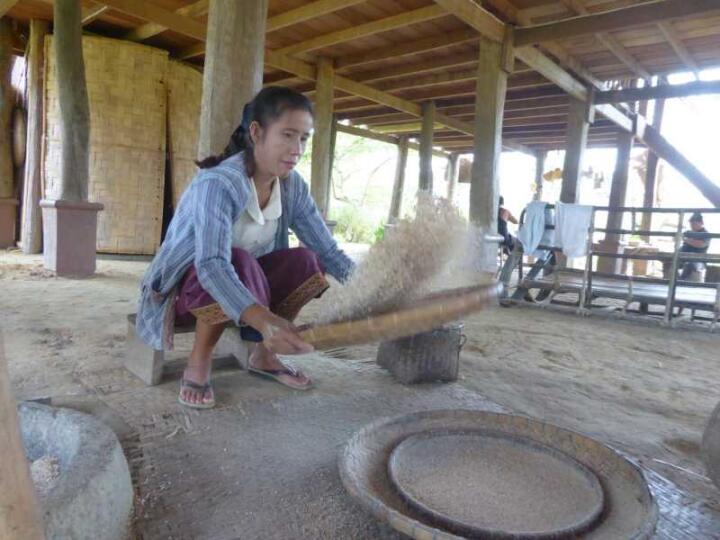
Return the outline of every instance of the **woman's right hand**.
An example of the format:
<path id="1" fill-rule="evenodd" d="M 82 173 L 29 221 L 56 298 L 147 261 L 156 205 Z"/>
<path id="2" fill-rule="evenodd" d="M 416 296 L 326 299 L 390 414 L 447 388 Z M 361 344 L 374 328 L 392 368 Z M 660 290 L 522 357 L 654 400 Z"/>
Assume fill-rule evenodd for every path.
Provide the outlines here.
<path id="1" fill-rule="evenodd" d="M 246 309 L 241 316 L 242 321 L 259 331 L 263 337 L 263 343 L 269 351 L 278 354 L 303 354 L 311 352 L 315 349 L 309 344 L 302 340 L 296 327 L 290 322 L 274 314 L 262 305 L 254 304 Z"/>

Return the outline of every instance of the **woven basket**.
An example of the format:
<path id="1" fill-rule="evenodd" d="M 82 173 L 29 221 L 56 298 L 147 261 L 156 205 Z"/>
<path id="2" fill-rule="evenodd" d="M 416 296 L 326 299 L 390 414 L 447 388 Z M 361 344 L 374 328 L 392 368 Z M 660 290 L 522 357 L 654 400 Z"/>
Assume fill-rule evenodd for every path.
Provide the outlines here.
<path id="1" fill-rule="evenodd" d="M 498 282 L 493 284 L 451 290 L 433 294 L 410 305 L 391 312 L 379 314 L 356 320 L 300 329 L 300 334 L 303 340 L 311 344 L 317 349 L 324 349 L 400 338 L 429 330 L 460 318 L 465 315 L 481 310 L 490 305 L 495 304 L 502 287 Z"/>
<path id="2" fill-rule="evenodd" d="M 195 161 L 197 157 L 202 90 L 202 74 L 194 68 L 180 62 L 170 60 L 168 74 L 168 143 L 173 206 L 176 207 L 182 194 L 197 172 Z"/>
<path id="3" fill-rule="evenodd" d="M 87 195 L 90 201 L 102 203 L 105 209 L 98 214 L 97 249 L 101 252 L 132 254 L 153 254 L 160 242 L 165 174 L 167 107 L 166 81 L 168 64 L 168 52 L 120 40 L 90 36 L 83 36 L 83 51 L 90 110 L 90 178 Z M 45 135 L 44 164 L 45 196 L 50 199 L 57 199 L 61 149 L 60 116 L 52 35 L 46 38 Z"/>

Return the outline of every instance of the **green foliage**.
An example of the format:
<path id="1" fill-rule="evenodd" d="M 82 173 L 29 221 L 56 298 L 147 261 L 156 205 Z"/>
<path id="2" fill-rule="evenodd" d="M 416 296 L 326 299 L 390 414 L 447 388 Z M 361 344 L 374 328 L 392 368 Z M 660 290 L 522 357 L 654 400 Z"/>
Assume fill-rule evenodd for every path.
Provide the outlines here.
<path id="1" fill-rule="evenodd" d="M 385 232 L 385 226 L 381 224 L 375 229 L 374 236 L 374 241 L 377 242 L 383 240 Z"/>
<path id="2" fill-rule="evenodd" d="M 362 212 L 360 208 L 354 205 L 343 205 L 331 218 L 336 220 L 335 235 L 345 242 L 360 243 L 372 243 L 376 240 L 377 227 L 366 214 Z"/>

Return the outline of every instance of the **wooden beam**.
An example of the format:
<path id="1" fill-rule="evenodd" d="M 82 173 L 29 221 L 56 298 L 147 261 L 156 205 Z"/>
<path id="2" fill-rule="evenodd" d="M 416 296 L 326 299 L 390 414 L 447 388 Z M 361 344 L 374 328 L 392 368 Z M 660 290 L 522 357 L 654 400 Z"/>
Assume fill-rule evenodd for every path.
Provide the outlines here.
<path id="1" fill-rule="evenodd" d="M 113 9 L 157 24 L 189 37 L 204 41 L 206 37 L 206 25 L 194 20 L 165 9 L 158 6 L 149 1 L 143 0 L 102 0 L 103 4 L 107 5 Z"/>
<path id="2" fill-rule="evenodd" d="M 383 105 L 411 114 L 416 117 L 420 118 L 422 114 L 420 105 L 397 97 L 369 86 L 335 74 L 335 88 Z M 296 75 L 310 81 L 315 81 L 315 70 L 313 66 L 302 61 L 291 59 L 274 51 L 265 51 L 265 63 L 273 67 Z M 471 134 L 473 130 L 472 126 L 464 122 L 436 113 L 436 121 L 459 131 Z"/>
<path id="3" fill-rule="evenodd" d="M 390 58 L 398 58 L 403 56 L 424 53 L 460 44 L 476 41 L 480 38 L 473 29 L 462 29 L 441 35 L 437 35 L 388 47 L 381 48 L 336 59 L 336 71 L 344 68 L 381 61 Z"/>
<path id="4" fill-rule="evenodd" d="M 529 46 L 515 48 L 515 57 L 557 85 L 571 96 L 582 101 L 587 101 L 589 94 L 585 86 L 536 48 Z M 453 9 L 455 14 L 489 39 L 502 42 L 504 39 L 496 40 L 498 29 L 504 25 L 489 13 L 476 4 L 468 0 L 435 0 L 449 9 Z M 626 131 L 632 130 L 632 120 L 626 114 L 614 107 L 606 105 L 598 105 L 596 108 L 599 113 L 615 122 Z M 515 30 L 515 43 L 517 47 L 517 33 L 521 30 Z M 600 82 L 593 82 L 593 86 L 598 86 Z"/>
<path id="5" fill-rule="evenodd" d="M 29 26 L 30 31 L 26 56 L 27 92 L 27 120 L 26 153 L 23 190 L 21 222 L 21 246 L 24 254 L 42 253 L 42 224 L 39 203 L 42 197 L 42 161 L 44 105 L 43 86 L 45 59 L 45 39 L 49 31 L 49 21 L 32 19 Z"/>
<path id="6" fill-rule="evenodd" d="M 535 191 L 533 196 L 533 200 L 542 200 L 543 184 L 543 176 L 545 164 L 547 153 L 546 151 L 538 150 L 535 156 L 536 157 L 535 178 Z"/>
<path id="7" fill-rule="evenodd" d="M 203 85 L 198 146 L 198 159 L 220 154 L 225 149 L 231 136 L 241 121 L 245 104 L 251 101 L 262 87 L 265 24 L 267 16 L 267 0 L 213 0 L 210 5 L 207 28 L 208 38 L 203 74 Z"/>
<path id="8" fill-rule="evenodd" d="M 697 80 L 699 76 L 700 69 L 698 65 L 694 60 L 687 49 L 682 42 L 670 22 L 659 22 L 658 26 L 661 32 L 667 41 L 681 60 L 694 74 Z"/>
<path id="9" fill-rule="evenodd" d="M 282 55 L 291 56 L 301 53 L 328 47 L 336 44 L 358 39 L 376 34 L 435 19 L 447 15 L 444 9 L 435 5 L 425 7 L 381 19 L 322 35 L 275 51 Z"/>
<path id="10" fill-rule="evenodd" d="M 331 58 L 322 57 L 318 59 L 316 75 L 315 126 L 313 137 L 311 165 L 311 193 L 321 215 L 325 220 L 328 216 L 330 200 L 331 152 L 331 145 L 333 118 L 333 100 L 334 70 Z"/>
<path id="11" fill-rule="evenodd" d="M 480 41 L 478 66 L 476 84 L 476 112 L 474 122 L 475 131 L 469 207 L 469 220 L 487 233 L 497 233 L 497 223 L 499 188 L 499 166 L 503 133 L 502 124 L 507 85 L 507 73 L 505 67 L 503 44 L 486 38 Z M 497 246 L 483 246 L 482 257 L 489 261 L 493 250 L 496 260 Z"/>
<path id="12" fill-rule="evenodd" d="M 407 161 L 408 153 L 408 140 L 407 136 L 402 136 L 398 142 L 398 153 L 390 208 L 387 222 L 393 224 L 399 219 L 401 211 Z"/>
<path id="13" fill-rule="evenodd" d="M 142 41 L 161 33 L 168 29 L 168 27 L 157 23 L 150 22 L 132 30 L 125 35 L 124 38 L 131 41 Z M 175 14 L 191 18 L 196 18 L 207 14 L 209 7 L 209 0 L 200 0 L 175 10 Z"/>
<path id="14" fill-rule="evenodd" d="M 0 0 L 0 16 L 3 16 L 18 3 L 19 0 Z"/>
<path id="15" fill-rule="evenodd" d="M 647 124 L 639 117 L 637 122 L 635 135 L 646 144 L 649 149 L 667 162 L 683 175 L 716 207 L 720 207 L 720 185 L 707 177 L 688 159 L 663 137 L 658 130 Z"/>
<path id="16" fill-rule="evenodd" d="M 600 92 L 596 93 L 595 98 L 595 103 L 606 103 L 629 102 L 648 100 L 663 99 L 678 97 L 685 97 L 694 95 L 715 94 L 720 94 L 720 81 L 694 81 L 689 83 L 674 85 L 666 84 L 657 86 L 638 88 L 631 88 L 620 90 Z"/>
<path id="17" fill-rule="evenodd" d="M 58 188 L 53 198 L 60 200 L 88 201 L 90 150 L 90 112 L 82 45 L 81 16 L 79 4 L 73 0 L 55 0 L 53 13 L 54 29 L 53 47 L 55 64 L 57 68 L 57 94 L 60 105 L 61 155 Z M 48 260 L 46 251 L 46 266 Z"/>
<path id="18" fill-rule="evenodd" d="M 450 154 L 446 168 L 445 178 L 447 185 L 446 198 L 451 202 L 453 202 L 458 180 L 458 160 L 459 158 L 458 154 Z"/>
<path id="19" fill-rule="evenodd" d="M 601 32 L 614 31 L 635 26 L 650 24 L 674 18 L 682 17 L 720 9 L 717 0 L 655 0 L 637 5 L 588 15 L 575 17 L 565 20 L 517 29 L 515 38 L 517 46 L 530 45 L 558 39 L 562 39 Z"/>
<path id="20" fill-rule="evenodd" d="M 502 43 L 504 39 L 505 35 L 504 23 L 503 23 L 471 0 L 435 0 L 436 3 L 468 24 L 489 40 Z"/>
<path id="21" fill-rule="evenodd" d="M 372 130 L 360 128 L 355 126 L 350 126 L 340 123 L 336 123 L 337 132 L 341 132 L 356 136 L 363 137 L 395 145 L 399 144 L 399 138 L 389 135 L 378 133 Z M 438 157 L 444 158 L 447 157 L 447 153 L 436 149 L 434 149 L 433 154 Z M 410 142 L 408 146 L 411 150 L 419 151 L 419 144 Z"/>
<path id="22" fill-rule="evenodd" d="M 12 146 L 12 111 L 15 98 L 11 80 L 13 61 L 13 50 L 12 41 L 13 31 L 11 18 L 0 18 L 0 193 L 2 220 L 0 227 L 0 248 L 13 246 L 15 242 L 15 216 L 17 200 L 15 199 L 14 170 Z M 12 204 L 8 205 L 7 199 L 12 199 Z"/>
<path id="23" fill-rule="evenodd" d="M 271 32 L 296 24 L 341 10 L 366 1 L 367 0 L 319 0 L 268 18 L 267 23 L 266 31 Z"/>
<path id="24" fill-rule="evenodd" d="M 649 72 L 632 57 L 626 49 L 612 34 L 596 33 L 595 38 L 602 44 L 633 72 L 643 79 L 650 80 L 651 76 Z M 578 0 L 562 0 L 563 4 L 572 12 L 576 14 L 585 15 L 590 14 L 587 8 Z"/>
<path id="25" fill-rule="evenodd" d="M 318 0 L 318 1 L 310 3 L 267 19 L 267 32 L 281 29 L 301 22 L 346 8 L 366 0 Z M 186 59 L 191 58 L 205 54 L 205 44 L 201 42 L 178 50 L 174 55 L 180 59 Z"/>
<path id="26" fill-rule="evenodd" d="M 40 540 L 45 538 L 42 525 L 41 516 L 20 430 L 17 412 L 17 404 L 13 396 L 2 340 L 2 334 L 0 334 L 0 455 L 4 456 L 0 462 L 0 478 L 2 478 L 2 487 L 0 494 L 0 538 L 21 540 Z"/>
<path id="27" fill-rule="evenodd" d="M 588 94 L 585 86 L 536 48 L 532 47 L 522 47 L 515 50 L 516 57 L 524 62 L 546 78 L 554 83 L 566 92 L 571 96 L 583 101 L 587 99 Z"/>
<path id="28" fill-rule="evenodd" d="M 647 152 L 646 171 L 644 181 L 643 207 L 650 208 L 655 207 L 656 197 L 656 181 L 658 169 L 659 157 L 648 148 Z M 656 100 L 653 118 L 653 125 L 659 133 L 661 130 L 665 105 L 665 100 Z M 652 230 L 652 213 L 645 213 L 642 215 L 641 230 L 647 231 Z M 645 236 L 644 240 L 649 243 L 649 236 Z"/>
<path id="29" fill-rule="evenodd" d="M 422 104 L 422 122 L 420 138 L 419 167 L 419 190 L 433 193 L 432 149 L 433 147 L 433 137 L 435 129 L 434 119 L 435 115 L 435 106 L 434 102 L 430 101 Z"/>
<path id="30" fill-rule="evenodd" d="M 564 164 L 560 200 L 565 203 L 577 203 L 579 198 L 578 192 L 582 162 L 587 142 L 589 128 L 586 104 L 576 99 L 571 99 L 566 135 L 567 143 Z"/>
<path id="31" fill-rule="evenodd" d="M 81 15 L 81 22 L 82 26 L 86 26 L 94 21 L 104 14 L 109 8 L 107 5 L 98 5 L 88 8 L 83 8 Z"/>
<path id="32" fill-rule="evenodd" d="M 610 34 L 596 34 L 596 39 L 606 47 L 611 52 L 634 73 L 639 77 L 648 81 L 652 78 L 651 74 L 636 60 L 632 57 L 621 43 L 614 37 Z"/>

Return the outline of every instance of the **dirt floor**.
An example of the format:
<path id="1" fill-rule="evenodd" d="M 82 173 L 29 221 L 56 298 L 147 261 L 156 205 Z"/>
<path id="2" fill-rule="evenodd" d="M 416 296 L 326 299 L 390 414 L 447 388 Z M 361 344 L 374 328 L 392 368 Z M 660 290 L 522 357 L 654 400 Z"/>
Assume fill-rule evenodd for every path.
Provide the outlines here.
<path id="1" fill-rule="evenodd" d="M 56 278 L 43 270 L 40 257 L 21 256 L 17 251 L 0 251 L 0 319 L 13 387 L 19 399 L 53 397 L 53 404 L 73 406 L 99 415 L 118 433 L 129 459 L 138 493 L 136 528 L 138 538 L 396 538 L 357 508 L 339 485 L 334 456 L 353 431 L 380 415 L 437 407 L 504 408 L 589 434 L 625 452 L 668 486 L 679 486 L 677 506 L 703 510 L 703 519 L 716 533 L 691 534 L 685 538 L 720 538 L 720 491 L 707 480 L 698 451 L 705 422 L 720 398 L 719 334 L 702 330 L 668 329 L 657 325 L 525 307 L 499 308 L 466 319 L 460 383 L 403 387 L 374 365 L 374 346 L 356 347 L 309 355 L 295 361 L 316 379 L 317 389 L 301 395 L 231 369 L 215 375 L 218 410 L 200 413 L 183 409 L 176 403 L 177 379 L 148 389 L 121 366 L 126 329 L 125 315 L 135 311 L 137 285 L 147 263 L 139 260 L 99 260 L 97 276 L 83 281 Z M 311 320 L 317 307 L 309 305 L 300 320 Z M 664 509 L 666 522 L 672 511 Z"/>

